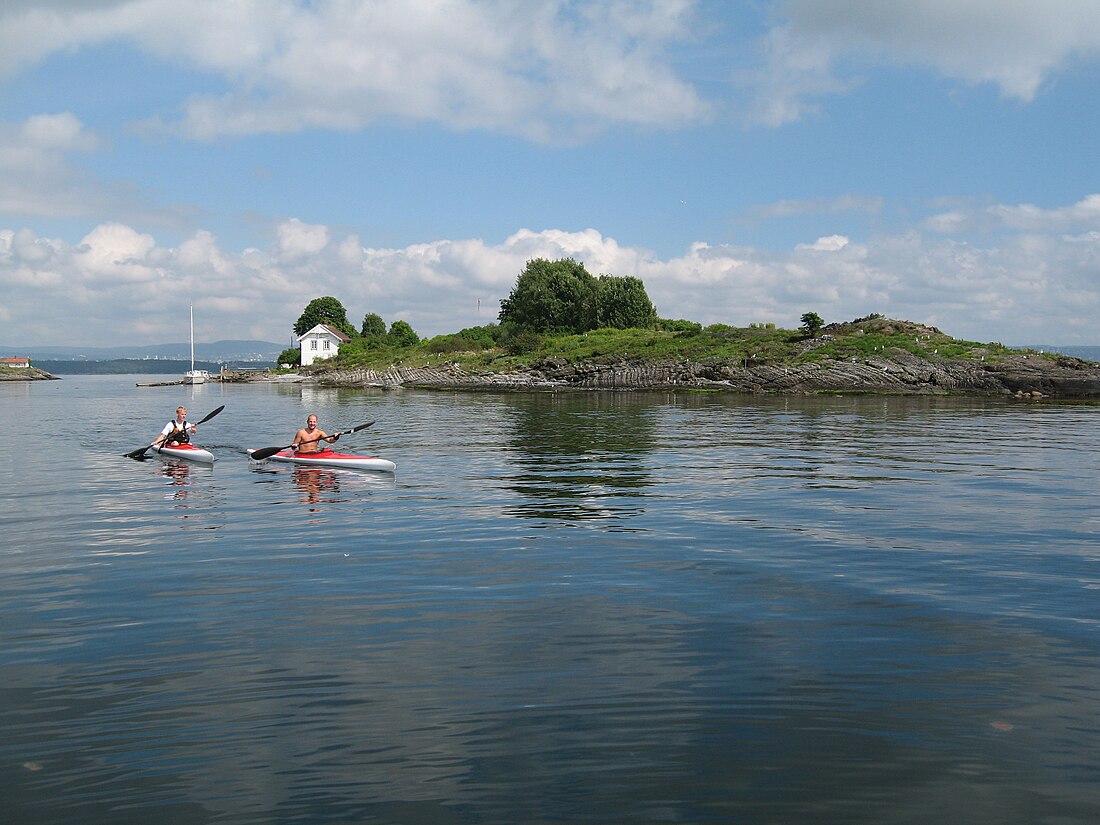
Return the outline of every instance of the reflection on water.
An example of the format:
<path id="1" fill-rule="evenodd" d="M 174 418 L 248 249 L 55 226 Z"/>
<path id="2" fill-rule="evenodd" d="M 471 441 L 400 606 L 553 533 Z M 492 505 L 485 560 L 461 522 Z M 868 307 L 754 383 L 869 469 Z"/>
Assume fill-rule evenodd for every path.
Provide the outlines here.
<path id="1" fill-rule="evenodd" d="M 641 495 L 641 490 L 651 484 L 651 452 L 655 445 L 656 422 L 653 409 L 627 394 L 604 394 L 589 396 L 547 394 L 533 396 L 514 406 L 508 443 L 515 456 L 515 469 L 504 481 L 505 486 L 528 500 L 506 509 L 510 515 L 553 522 L 620 521 L 642 512 L 641 507 L 630 504 L 631 498 Z"/>
<path id="2" fill-rule="evenodd" d="M 340 480 L 337 472 L 318 468 L 311 468 L 295 467 L 293 471 L 295 483 L 301 495 L 300 502 L 314 504 L 321 502 L 323 496 L 329 501 L 335 501 L 340 491 Z"/>
<path id="3" fill-rule="evenodd" d="M 119 457 L 142 442 L 101 416 L 106 405 L 135 422 L 157 422 L 190 391 L 136 391 L 129 380 L 96 376 L 0 395 L 0 808 L 12 823 L 244 823 L 811 822 L 829 825 L 945 821 L 992 825 L 1091 824 L 1100 805 L 1100 562 L 1095 485 L 1100 465 L 1098 407 L 945 399 L 749 399 L 703 394 L 520 395 L 317 391 L 285 385 L 206 386 L 200 401 L 227 409 L 203 429 L 219 461 L 214 468 L 161 459 L 139 463 Z M 245 447 L 282 443 L 309 411 L 337 424 L 377 420 L 357 444 L 399 461 L 398 476 L 248 463 Z M 53 453 L 27 455 L 15 434 L 27 420 L 56 435 Z"/>
<path id="4" fill-rule="evenodd" d="M 189 479 L 191 468 L 186 461 L 163 461 L 162 471 L 173 490 L 165 495 L 166 499 L 182 502 L 187 496 Z"/>

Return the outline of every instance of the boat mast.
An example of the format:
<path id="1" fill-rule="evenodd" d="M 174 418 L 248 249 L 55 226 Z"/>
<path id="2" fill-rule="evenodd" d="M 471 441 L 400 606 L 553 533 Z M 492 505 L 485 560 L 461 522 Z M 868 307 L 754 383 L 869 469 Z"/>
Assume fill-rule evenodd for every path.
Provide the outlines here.
<path id="1" fill-rule="evenodd" d="M 191 372 L 193 373 L 195 368 L 194 363 L 194 339 L 193 316 L 193 304 L 190 307 L 190 337 L 191 359 Z"/>

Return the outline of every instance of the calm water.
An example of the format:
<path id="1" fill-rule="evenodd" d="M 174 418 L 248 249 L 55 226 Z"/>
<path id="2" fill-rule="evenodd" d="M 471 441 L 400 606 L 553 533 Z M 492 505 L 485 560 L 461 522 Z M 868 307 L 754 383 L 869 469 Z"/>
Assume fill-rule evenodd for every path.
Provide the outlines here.
<path id="1" fill-rule="evenodd" d="M 0 385 L 0 819 L 12 823 L 539 823 L 578 822 L 837 823 L 1095 823 L 1100 806 L 1100 522 L 1095 496 L 1100 467 L 1100 407 L 941 399 L 754 399 L 705 395 L 517 395 L 319 390 L 288 385 L 136 388 L 134 376 L 69 376 L 60 382 Z M 377 421 L 339 444 L 396 460 L 396 475 L 249 466 L 244 449 L 288 443 L 310 411 L 329 431 Z M 196 439 L 220 457 L 213 469 L 156 459 L 136 463 L 120 455 L 149 441 L 181 402 L 194 420 L 225 403 Z"/>

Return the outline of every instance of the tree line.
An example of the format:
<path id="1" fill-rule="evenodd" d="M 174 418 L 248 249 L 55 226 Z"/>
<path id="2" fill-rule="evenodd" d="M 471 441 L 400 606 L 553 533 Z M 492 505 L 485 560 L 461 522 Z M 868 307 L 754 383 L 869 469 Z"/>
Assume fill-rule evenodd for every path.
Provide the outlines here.
<path id="1" fill-rule="evenodd" d="M 463 330 L 450 336 L 440 336 L 440 346 L 445 346 L 450 338 L 481 342 L 485 346 L 502 346 L 516 353 L 535 347 L 543 335 L 577 334 L 600 328 L 662 328 L 674 331 L 691 322 L 660 319 L 642 281 L 634 276 L 591 275 L 582 264 L 570 258 L 552 261 L 539 258 L 528 261 L 507 298 L 501 301 L 497 324 Z M 293 327 L 299 337 L 319 323 L 329 324 L 352 339 L 350 346 L 356 349 L 397 348 L 411 346 L 420 342 L 419 336 L 406 321 L 396 320 L 387 328 L 384 320 L 376 313 L 366 313 L 358 330 L 349 323 L 345 306 L 334 297 L 326 296 L 311 300 Z M 802 315 L 803 330 L 815 336 L 824 322 L 815 312 Z M 300 354 L 295 347 L 280 354 L 280 362 L 297 364 Z"/>

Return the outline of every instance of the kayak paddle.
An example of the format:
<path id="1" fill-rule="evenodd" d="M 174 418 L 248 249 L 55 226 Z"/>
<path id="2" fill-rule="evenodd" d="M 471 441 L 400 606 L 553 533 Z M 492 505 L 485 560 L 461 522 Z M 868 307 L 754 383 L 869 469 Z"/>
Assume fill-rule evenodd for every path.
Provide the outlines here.
<path id="1" fill-rule="evenodd" d="M 263 448 L 253 451 L 250 455 L 251 460 L 262 461 L 285 449 L 293 448 L 294 444 L 284 446 Z M 372 421 L 347 430 L 334 433 L 329 435 L 303 441 L 298 443 L 300 444 L 311 443 L 334 436 L 339 436 L 344 434 L 353 433 L 371 426 L 376 422 Z"/>
<path id="2" fill-rule="evenodd" d="M 152 445 L 149 445 L 125 454 L 125 457 L 137 460 L 142 458 Z M 217 415 L 224 409 L 224 405 L 222 405 L 212 411 L 199 421 L 193 425 L 196 426 L 205 423 Z"/>

